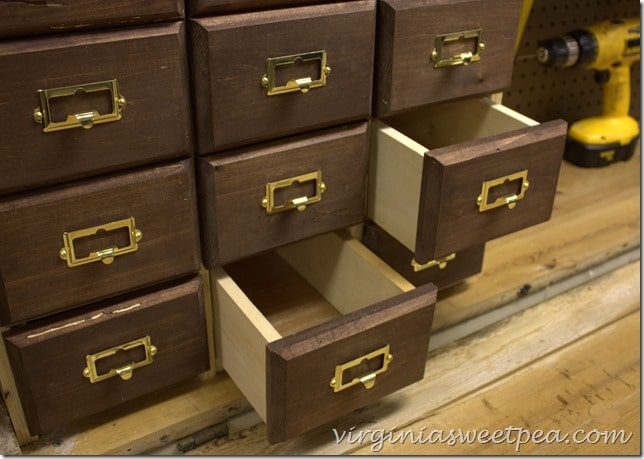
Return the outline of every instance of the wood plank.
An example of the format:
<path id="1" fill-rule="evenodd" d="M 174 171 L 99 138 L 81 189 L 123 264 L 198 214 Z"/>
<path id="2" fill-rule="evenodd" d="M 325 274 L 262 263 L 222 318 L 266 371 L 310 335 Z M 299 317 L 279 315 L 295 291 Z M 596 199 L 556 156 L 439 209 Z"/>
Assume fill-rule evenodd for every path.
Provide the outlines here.
<path id="1" fill-rule="evenodd" d="M 22 447 L 23 455 L 127 455 L 140 454 L 161 447 L 203 428 L 222 422 L 231 416 L 247 411 L 250 406 L 236 386 L 222 373 L 215 377 L 202 380 L 197 379 L 150 395 L 129 404 L 67 427 Z"/>
<path id="2" fill-rule="evenodd" d="M 366 442 L 355 454 L 366 454 L 407 455 L 431 454 L 490 455 L 524 454 L 541 455 L 598 454 L 606 455 L 623 454 L 640 455 L 640 312 L 636 311 L 557 351 L 542 358 L 462 400 L 458 400 L 399 431 L 384 441 Z M 498 442 L 474 439 L 484 428 L 490 432 L 501 431 Z M 468 435 L 472 435 L 471 440 L 457 440 L 452 444 L 449 435 L 450 429 L 460 429 Z M 422 444 L 419 439 L 435 439 L 430 443 Z M 614 433 L 616 441 L 611 442 L 608 437 Z M 549 336 L 549 330 L 544 329 L 542 335 Z M 437 440 L 441 434 L 444 440 Z"/>
<path id="3" fill-rule="evenodd" d="M 258 425 L 238 435 L 205 444 L 190 453 L 199 455 L 256 454 L 346 454 L 358 449 L 360 445 L 351 445 L 344 442 L 336 443 L 332 429 L 344 430 L 355 429 L 384 429 L 401 428 L 428 417 L 442 408 L 512 374 L 518 369 L 525 367 L 638 310 L 640 299 L 640 263 L 634 262 L 514 316 L 451 345 L 433 352 L 429 357 L 423 380 L 383 399 L 370 407 L 346 416 L 294 439 L 275 445 L 268 445 L 264 425 Z"/>

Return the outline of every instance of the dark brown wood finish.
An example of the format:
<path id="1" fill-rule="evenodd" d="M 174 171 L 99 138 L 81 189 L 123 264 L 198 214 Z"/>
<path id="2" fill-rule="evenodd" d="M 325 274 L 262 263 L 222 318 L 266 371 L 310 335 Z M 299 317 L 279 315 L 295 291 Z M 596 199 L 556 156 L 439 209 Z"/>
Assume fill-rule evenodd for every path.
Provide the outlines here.
<path id="1" fill-rule="evenodd" d="M 432 283 L 421 287 L 274 342 L 267 344 L 267 382 L 268 440 L 272 443 L 283 441 L 366 405 L 423 377 L 436 296 L 436 288 Z M 393 357 L 387 370 L 376 377 L 375 385 L 368 390 L 361 383 L 335 393 L 330 384 L 335 372 L 335 367 L 381 348 L 388 344 Z"/>
<path id="2" fill-rule="evenodd" d="M 372 222 L 366 222 L 363 228 L 363 244 L 367 247 L 415 286 L 419 286 L 430 282 L 434 284 L 441 290 L 463 281 L 469 277 L 482 272 L 485 245 L 481 244 L 458 252 L 453 260 L 448 261 L 446 266 L 442 269 L 438 266 L 433 266 L 417 272 L 413 270 L 411 262 L 415 254 L 392 236 Z"/>
<path id="3" fill-rule="evenodd" d="M 197 152 L 203 154 L 230 147 L 290 134 L 305 130 L 365 118 L 370 114 L 375 26 L 375 0 L 356 1 L 256 12 L 199 19 L 190 22 L 193 52 L 193 75 L 194 103 L 197 120 Z M 324 87 L 310 89 L 307 93 L 295 92 L 268 96 L 260 81 L 266 72 L 266 59 L 323 50 L 326 51 L 331 72 Z M 291 78 L 317 77 L 321 71 L 318 60 L 316 67 L 287 65 L 282 69 L 290 74 L 280 84 Z"/>
<path id="4" fill-rule="evenodd" d="M 364 214 L 368 139 L 366 121 L 272 142 L 202 158 L 200 162 L 200 198 L 204 263 L 208 268 L 220 265 L 291 242 L 361 222 Z M 266 184 L 316 171 L 320 171 L 325 188 L 320 201 L 309 205 L 302 211 L 292 209 L 268 215 L 261 204 L 266 194 Z M 313 182 L 309 181 L 286 188 L 275 193 L 278 204 L 283 204 L 286 200 L 315 194 Z"/>
<path id="5" fill-rule="evenodd" d="M 24 1 L 2 0 L 0 4 L 0 37 L 10 37 L 49 33 L 56 33 L 104 27 L 124 26 L 150 22 L 182 19 L 184 12 L 184 2 L 180 0 L 110 0 Z"/>
<path id="6" fill-rule="evenodd" d="M 414 107 L 446 100 L 499 91 L 510 86 L 514 57 L 514 49 L 522 0 L 381 0 L 379 4 L 374 103 L 375 116 L 383 116 Z M 479 61 L 464 65 L 436 68 L 430 57 L 438 35 L 469 31 L 481 28 L 482 40 L 485 45 Z M 473 40 L 461 40 L 462 44 L 445 51 L 449 56 L 473 49 Z"/>
<path id="7" fill-rule="evenodd" d="M 0 116 L 0 194 L 129 167 L 164 159 L 187 156 L 190 150 L 189 101 L 186 49 L 183 22 L 107 31 L 75 33 L 30 39 L 4 41 L 0 43 Z M 80 85 L 115 79 L 126 102 L 121 120 L 97 125 L 88 130 L 79 127 L 53 132 L 43 132 L 43 125 L 33 120 L 33 110 L 39 106 L 38 90 Z M 112 110 L 108 90 L 93 94 L 99 99 L 71 96 L 54 99 L 60 106 L 52 104 L 52 112 L 59 121 L 70 115 L 97 109 L 104 113 Z"/>
<path id="8" fill-rule="evenodd" d="M 208 369 L 208 350 L 201 279 L 195 278 L 187 282 L 144 294 L 138 294 L 85 308 L 70 314 L 57 315 L 55 320 L 41 320 L 24 327 L 16 327 L 5 333 L 4 338 L 30 431 L 34 435 L 49 431 L 70 422 L 123 403 L 198 374 Z M 134 369 L 128 381 L 116 376 L 92 383 L 82 372 L 87 365 L 86 356 L 116 347 L 145 337 L 150 336 L 150 343 L 157 348 L 151 364 Z M 121 350 L 113 355 L 97 359 L 96 364 L 99 376 L 108 373 L 110 369 L 145 360 L 143 346 L 135 346 L 129 351 Z"/>
<path id="9" fill-rule="evenodd" d="M 567 124 L 562 119 L 488 137 L 484 141 L 474 140 L 430 151 L 425 154 L 423 169 L 416 248 L 416 261 L 422 263 L 484 243 L 490 240 L 548 220 L 552 211 L 556 190 L 567 128 Z M 517 202 L 514 208 L 503 206 L 480 212 L 477 202 L 483 182 L 503 177 L 527 169 L 529 186 L 523 199 Z M 510 189 L 499 186 L 504 195 L 510 193 Z"/>
<path id="10" fill-rule="evenodd" d="M 73 183 L 40 193 L 20 195 L 0 202 L 0 318 L 3 325 L 18 323 L 190 273 L 198 270 L 200 261 L 195 189 L 191 159 L 184 161 L 101 178 Z M 117 256 L 109 266 L 99 261 L 69 268 L 66 262 L 58 256 L 63 244 L 63 233 L 103 225 L 130 217 L 135 217 L 136 227 L 143 233 L 137 251 Z M 79 239 L 75 246 L 78 251 L 87 253 L 107 248 L 115 244 L 120 247 L 127 245 L 129 239 L 118 230 Z"/>
<path id="11" fill-rule="evenodd" d="M 269 9 L 271 8 L 294 7 L 319 3 L 330 3 L 334 0 L 186 0 L 186 8 L 189 16 L 194 17 L 235 12 Z"/>

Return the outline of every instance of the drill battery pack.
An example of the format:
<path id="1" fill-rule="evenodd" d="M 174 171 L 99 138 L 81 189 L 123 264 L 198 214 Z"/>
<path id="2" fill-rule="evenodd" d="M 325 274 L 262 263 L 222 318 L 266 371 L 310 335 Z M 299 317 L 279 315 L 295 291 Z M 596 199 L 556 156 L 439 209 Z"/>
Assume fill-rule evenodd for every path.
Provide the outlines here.
<path id="1" fill-rule="evenodd" d="M 591 145 L 579 142 L 572 138 L 568 137 L 564 154 L 564 159 L 578 166 L 588 168 L 604 167 L 618 161 L 626 161 L 633 156 L 638 145 L 639 136 L 635 136 L 630 143 L 623 145 L 617 142 L 613 144 Z"/>

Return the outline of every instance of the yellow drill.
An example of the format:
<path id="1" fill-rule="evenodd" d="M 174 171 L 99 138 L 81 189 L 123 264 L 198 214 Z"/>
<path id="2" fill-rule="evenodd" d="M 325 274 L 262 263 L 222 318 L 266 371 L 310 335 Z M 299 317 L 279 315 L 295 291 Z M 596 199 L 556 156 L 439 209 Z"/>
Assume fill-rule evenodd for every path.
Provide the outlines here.
<path id="1" fill-rule="evenodd" d="M 578 65 L 595 70 L 595 78 L 602 86 L 602 115 L 578 120 L 570 125 L 564 158 L 573 163 L 583 167 L 598 167 L 607 165 L 618 160 L 624 161 L 632 157 L 639 138 L 639 123 L 629 115 L 630 97 L 630 65 L 640 60 L 640 18 L 635 18 L 604 21 L 592 26 L 570 32 L 564 36 L 540 42 L 537 52 L 537 60 L 545 66 L 560 67 L 570 67 Z"/>

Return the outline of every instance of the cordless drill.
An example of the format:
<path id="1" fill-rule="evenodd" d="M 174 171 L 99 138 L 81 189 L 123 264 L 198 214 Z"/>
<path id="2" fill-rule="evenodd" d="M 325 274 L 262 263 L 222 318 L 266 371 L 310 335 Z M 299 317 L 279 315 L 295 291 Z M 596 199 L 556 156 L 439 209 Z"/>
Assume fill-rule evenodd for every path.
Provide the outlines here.
<path id="1" fill-rule="evenodd" d="M 573 163 L 583 167 L 602 167 L 619 160 L 625 161 L 633 156 L 639 137 L 639 123 L 628 114 L 630 103 L 630 65 L 640 60 L 640 18 L 632 18 L 605 21 L 592 26 L 570 32 L 563 36 L 540 42 L 537 52 L 537 60 L 545 66 L 560 67 L 582 66 L 586 68 L 595 70 L 595 80 L 602 85 L 602 115 L 580 119 L 570 125 L 564 158 Z"/>

